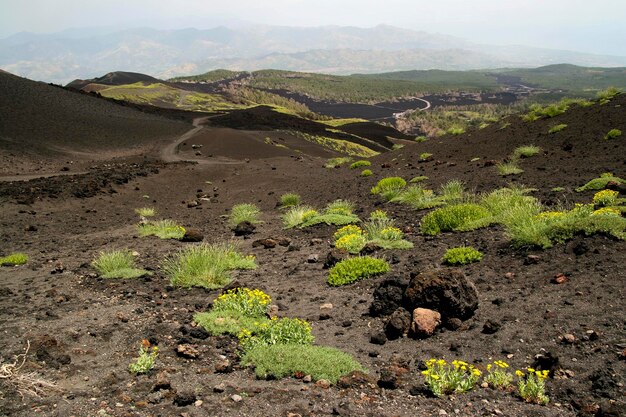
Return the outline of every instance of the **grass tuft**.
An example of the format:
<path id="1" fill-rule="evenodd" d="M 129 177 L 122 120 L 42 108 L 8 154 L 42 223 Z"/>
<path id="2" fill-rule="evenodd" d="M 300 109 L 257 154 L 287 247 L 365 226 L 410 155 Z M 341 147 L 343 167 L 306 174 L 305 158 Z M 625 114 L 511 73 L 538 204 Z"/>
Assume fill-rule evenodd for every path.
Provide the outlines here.
<path id="1" fill-rule="evenodd" d="M 301 199 L 300 195 L 293 193 L 284 193 L 280 198 L 280 207 L 282 208 L 298 206 L 300 204 L 301 200 Z"/>
<path id="2" fill-rule="evenodd" d="M 509 162 L 505 162 L 496 164 L 496 168 L 500 176 L 519 175 L 525 171 L 519 167 L 516 161 L 511 161 Z"/>
<path id="3" fill-rule="evenodd" d="M 517 148 L 513 151 L 512 158 L 515 159 L 524 158 L 528 158 L 536 155 L 541 152 L 541 148 L 533 145 L 529 145 L 525 146 L 522 146 Z"/>
<path id="4" fill-rule="evenodd" d="M 23 253 L 14 253 L 4 257 L 0 258 L 0 266 L 14 266 L 26 264 L 28 260 L 28 255 L 27 255 Z"/>
<path id="5" fill-rule="evenodd" d="M 144 237 L 153 235 L 163 239 L 181 239 L 185 234 L 185 229 L 171 220 L 166 219 L 164 220 L 152 221 L 139 224 L 137 226 L 140 236 Z"/>
<path id="6" fill-rule="evenodd" d="M 360 160 L 355 162 L 350 165 L 350 169 L 358 169 L 358 168 L 371 166 L 371 162 L 366 160 Z"/>
<path id="7" fill-rule="evenodd" d="M 261 212 L 257 206 L 253 204 L 249 204 L 238 204 L 232 207 L 230 215 L 228 217 L 228 225 L 231 227 L 235 227 L 240 223 L 246 221 L 252 224 L 256 224 L 260 223 L 259 216 Z"/>
<path id="8" fill-rule="evenodd" d="M 614 139 L 622 135 L 622 131 L 618 129 L 611 129 L 604 137 L 605 140 Z"/>
<path id="9" fill-rule="evenodd" d="M 106 279 L 113 278 L 130 279 L 148 275 L 152 275 L 152 273 L 143 269 L 136 268 L 134 256 L 132 254 L 129 250 L 112 250 L 114 251 L 100 252 L 99 257 L 92 262 L 92 266 L 97 270 L 101 277 Z"/>
<path id="10" fill-rule="evenodd" d="M 567 127 L 567 124 L 559 124 L 550 128 L 548 132 L 549 134 L 553 134 L 559 132 L 563 130 Z"/>
<path id="11" fill-rule="evenodd" d="M 366 256 L 364 257 L 357 257 L 344 260 L 338 263 L 329 270 L 328 283 L 333 286 L 337 286 L 349 284 L 359 280 L 386 273 L 390 270 L 389 264 L 384 260 Z"/>
<path id="12" fill-rule="evenodd" d="M 447 250 L 444 255 L 442 259 L 443 263 L 450 265 L 464 265 L 482 260 L 483 254 L 479 251 L 471 247 L 459 247 L 453 248 Z"/>
<path id="13" fill-rule="evenodd" d="M 135 213 L 142 217 L 146 218 L 149 217 L 154 217 L 157 213 L 155 209 L 151 207 L 141 207 L 143 208 L 139 208 L 135 209 Z"/>
<path id="14" fill-rule="evenodd" d="M 577 192 L 581 192 L 589 190 L 600 190 L 605 189 L 609 182 L 614 182 L 618 184 L 626 184 L 626 180 L 615 176 L 611 173 L 607 172 L 600 175 L 600 177 L 591 180 L 584 185 L 576 189 Z"/>
<path id="15" fill-rule="evenodd" d="M 437 209 L 423 217 L 421 221 L 421 230 L 424 234 L 431 235 L 435 235 L 441 232 L 450 231 L 467 231 L 486 226 L 491 216 L 490 212 L 485 208 L 477 204 L 466 203 L 449 206 Z"/>
<path id="16" fill-rule="evenodd" d="M 373 173 L 370 169 L 364 169 L 360 174 L 361 177 L 368 177 L 374 174 Z"/>

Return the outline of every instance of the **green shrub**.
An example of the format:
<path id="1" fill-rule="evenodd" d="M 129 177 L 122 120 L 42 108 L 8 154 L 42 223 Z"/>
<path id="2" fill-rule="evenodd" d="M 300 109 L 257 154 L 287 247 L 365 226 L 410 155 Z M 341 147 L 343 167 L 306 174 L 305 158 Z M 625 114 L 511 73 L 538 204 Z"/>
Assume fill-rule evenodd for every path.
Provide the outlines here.
<path id="1" fill-rule="evenodd" d="M 158 347 L 154 346 L 151 351 L 149 346 L 140 346 L 139 356 L 134 363 L 129 364 L 129 372 L 136 374 L 143 374 L 147 373 L 154 368 L 154 364 L 157 356 L 158 356 Z"/>
<path id="2" fill-rule="evenodd" d="M 453 205 L 437 209 L 423 217 L 421 221 L 421 229 L 424 234 L 433 235 L 446 231 L 466 231 L 485 226 L 484 221 L 490 218 L 491 216 L 488 210 L 480 205 L 467 203 Z"/>
<path id="3" fill-rule="evenodd" d="M 436 207 L 445 204 L 443 200 L 436 196 L 432 190 L 425 189 L 418 185 L 412 185 L 401 191 L 394 197 L 389 200 L 391 202 L 410 205 L 413 209 L 419 210 Z"/>
<path id="4" fill-rule="evenodd" d="M 464 265 L 482 260 L 483 254 L 475 249 L 471 247 L 459 247 L 453 248 L 447 250 L 443 256 L 442 260 L 445 264 L 452 265 Z"/>
<path id="5" fill-rule="evenodd" d="M 611 173 L 603 173 L 599 178 L 592 179 L 588 183 L 576 189 L 577 192 L 580 192 L 590 190 L 600 190 L 605 188 L 609 182 L 614 182 L 618 184 L 626 184 L 626 181 L 620 178 L 615 176 Z"/>
<path id="6" fill-rule="evenodd" d="M 228 284 L 230 280 L 229 271 L 239 269 L 255 269 L 256 265 L 253 256 L 244 257 L 237 252 L 232 244 L 201 244 L 184 248 L 174 256 L 167 259 L 163 265 L 164 274 L 170 278 L 172 285 L 186 288 L 195 287 L 203 287 L 209 289 L 218 289 Z"/>
<path id="7" fill-rule="evenodd" d="M 553 134 L 559 132 L 563 130 L 567 127 L 567 124 L 559 124 L 550 128 L 548 132 L 549 134 Z"/>
<path id="8" fill-rule="evenodd" d="M 541 148 L 533 145 L 529 145 L 527 146 L 523 146 L 516 148 L 513 152 L 512 158 L 515 159 L 524 158 L 528 158 L 536 155 L 541 152 Z"/>
<path id="9" fill-rule="evenodd" d="M 350 169 L 355 169 L 363 167 L 371 166 L 371 162 L 366 160 L 360 160 L 355 162 L 350 165 Z"/>
<path id="10" fill-rule="evenodd" d="M 462 181 L 456 180 L 451 180 L 441 186 L 439 191 L 440 199 L 448 203 L 462 200 L 465 194 L 465 185 Z"/>
<path id="11" fill-rule="evenodd" d="M 459 135 L 465 133 L 465 129 L 462 127 L 450 127 L 447 131 L 448 134 L 455 135 Z"/>
<path id="12" fill-rule="evenodd" d="M 140 216 L 145 218 L 150 217 L 152 217 L 156 215 L 156 211 L 154 208 L 150 207 L 141 207 L 143 208 L 139 208 L 135 209 L 135 212 Z"/>
<path id="13" fill-rule="evenodd" d="M 305 214 L 307 214 L 307 218 L 310 217 L 310 213 L 315 210 L 311 207 L 306 205 L 296 206 L 289 209 L 282 217 L 283 223 L 283 227 L 286 229 L 297 227 L 301 225 L 304 221 Z"/>
<path id="14" fill-rule="evenodd" d="M 298 206 L 300 203 L 301 199 L 300 195 L 293 193 L 285 193 L 287 194 L 283 194 L 280 198 L 280 207 L 284 208 L 287 207 L 291 207 Z"/>
<path id="15" fill-rule="evenodd" d="M 252 224 L 256 224 L 260 223 L 259 216 L 261 212 L 257 206 L 253 204 L 238 204 L 232 207 L 231 212 L 228 218 L 228 222 L 229 226 L 234 227 L 240 223 L 246 221 Z"/>
<path id="16" fill-rule="evenodd" d="M 389 201 L 400 194 L 401 190 L 406 186 L 406 181 L 399 177 L 389 177 L 381 179 L 371 190 L 371 194 L 380 195 L 387 201 Z"/>
<path id="17" fill-rule="evenodd" d="M 143 269 L 136 268 L 134 256 L 132 254 L 129 250 L 115 250 L 107 252 L 100 252 L 98 258 L 93 261 L 92 265 L 98 272 L 102 278 L 121 278 L 126 279 L 135 278 L 147 275 L 152 275 L 151 273 Z"/>
<path id="18" fill-rule="evenodd" d="M 27 263 L 28 259 L 28 255 L 27 255 L 23 253 L 14 253 L 4 257 L 0 258 L 0 266 L 13 266 L 22 265 L 26 263 Z"/>
<path id="19" fill-rule="evenodd" d="M 354 205 L 350 202 L 339 199 L 331 203 L 329 203 L 321 213 L 311 207 L 305 206 L 294 207 L 287 212 L 283 217 L 283 224 L 285 228 L 290 228 L 297 227 L 301 228 L 313 226 L 318 224 L 322 224 L 342 226 L 349 224 L 357 223 L 361 220 L 353 213 Z"/>
<path id="20" fill-rule="evenodd" d="M 506 162 L 496 164 L 496 168 L 500 176 L 517 175 L 525 172 L 518 166 L 516 161 L 512 161 Z"/>
<path id="21" fill-rule="evenodd" d="M 238 336 L 240 347 L 245 352 L 260 346 L 265 346 L 279 344 L 309 345 L 313 343 L 314 338 L 311 332 L 311 325 L 302 319 L 284 317 L 270 320 L 254 327 L 254 329 L 242 329 Z"/>
<path id="22" fill-rule="evenodd" d="M 232 310 L 212 310 L 208 312 L 198 313 L 194 315 L 194 321 L 211 335 L 229 334 L 235 336 L 239 335 L 243 329 L 247 329 L 253 331 L 259 326 L 269 321 L 266 317 L 250 316 L 238 311 Z"/>
<path id="23" fill-rule="evenodd" d="M 348 157 L 338 157 L 336 158 L 332 158 L 327 160 L 326 165 L 325 163 L 324 168 L 330 168 L 328 169 L 336 168 L 342 165 L 352 161 L 352 158 Z"/>
<path id="24" fill-rule="evenodd" d="M 614 139 L 622 135 L 622 131 L 618 129 L 611 129 L 605 136 L 604 138 L 605 140 Z"/>
<path id="25" fill-rule="evenodd" d="M 425 161 L 429 160 L 429 158 L 433 155 L 432 153 L 424 152 L 419 155 L 419 161 Z"/>
<path id="26" fill-rule="evenodd" d="M 427 176 L 417 176 L 413 178 L 408 182 L 411 183 L 417 183 L 422 182 L 429 179 L 429 177 Z"/>
<path id="27" fill-rule="evenodd" d="M 236 311 L 250 317 L 264 317 L 268 306 L 271 302 L 270 296 L 260 290 L 256 289 L 252 290 L 248 288 L 244 287 L 229 290 L 223 293 L 214 300 L 212 310 L 215 311 Z"/>
<path id="28" fill-rule="evenodd" d="M 364 169 L 360 174 L 361 177 L 367 177 L 373 175 L 373 172 L 371 170 L 367 169 Z"/>
<path id="29" fill-rule="evenodd" d="M 390 270 L 389 264 L 383 260 L 365 256 L 367 257 L 357 257 L 344 260 L 338 263 L 333 267 L 329 271 L 328 283 L 333 286 L 338 286 L 352 283 L 359 280 L 386 273 Z"/>
<path id="30" fill-rule="evenodd" d="M 420 143 L 424 142 L 428 140 L 428 138 L 429 137 L 421 135 L 423 136 L 418 136 L 414 139 L 416 143 L 417 142 Z"/>
<path id="31" fill-rule="evenodd" d="M 615 87 L 610 87 L 605 90 L 599 91 L 596 96 L 600 104 L 604 104 L 609 102 L 610 101 L 615 97 L 621 93 L 621 90 Z"/>
<path id="32" fill-rule="evenodd" d="M 280 378 L 298 375 L 310 375 L 314 381 L 325 379 L 334 384 L 342 376 L 356 370 L 364 371 L 361 365 L 349 355 L 335 348 L 306 345 L 297 345 L 276 344 L 267 346 L 259 346 L 245 353 L 242 359 L 243 366 L 254 366 L 257 378 Z"/>
<path id="33" fill-rule="evenodd" d="M 144 237 L 153 235 L 163 239 L 181 239 L 185 234 L 185 228 L 177 224 L 171 220 L 166 219 L 164 220 L 152 221 L 138 224 L 137 226 L 140 236 Z"/>
<path id="34" fill-rule="evenodd" d="M 363 248 L 367 243 L 367 238 L 362 234 L 355 233 L 353 234 L 344 235 L 338 238 L 335 242 L 335 246 L 340 249 L 345 249 L 349 253 L 354 254 L 358 254 Z"/>

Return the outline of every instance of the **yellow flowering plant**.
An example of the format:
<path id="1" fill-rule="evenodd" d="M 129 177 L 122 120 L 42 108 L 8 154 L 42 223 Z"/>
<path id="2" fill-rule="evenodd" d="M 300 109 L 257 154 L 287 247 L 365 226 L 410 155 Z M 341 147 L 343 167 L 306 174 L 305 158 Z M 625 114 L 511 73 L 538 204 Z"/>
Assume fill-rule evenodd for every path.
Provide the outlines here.
<path id="1" fill-rule="evenodd" d="M 510 367 L 505 361 L 497 360 L 492 363 L 489 363 L 486 367 L 487 372 L 483 380 L 492 388 L 502 390 L 507 390 L 512 387 L 513 375 L 506 370 Z"/>
<path id="2" fill-rule="evenodd" d="M 333 240 L 337 241 L 343 237 L 349 235 L 361 235 L 363 234 L 363 230 L 358 226 L 354 225 L 347 225 L 343 227 L 342 227 L 335 232 L 333 236 Z"/>
<path id="3" fill-rule="evenodd" d="M 442 359 L 431 358 L 426 363 L 427 370 L 421 371 L 425 378 L 425 382 L 427 386 L 435 396 L 440 397 L 444 395 L 456 393 L 462 393 L 472 390 L 482 375 L 480 370 L 464 361 L 456 360 L 449 363 Z"/>
<path id="4" fill-rule="evenodd" d="M 139 357 L 133 362 L 129 366 L 129 372 L 136 374 L 143 374 L 147 373 L 154 368 L 154 364 L 157 356 L 158 356 L 158 348 L 159 347 L 155 346 L 150 349 L 150 344 L 147 340 L 143 340 L 139 352 Z"/>
<path id="5" fill-rule="evenodd" d="M 254 330 L 242 329 L 238 336 L 240 347 L 245 353 L 258 346 L 265 346 L 279 344 L 296 344 L 309 345 L 313 343 L 314 338 L 311 332 L 311 326 L 307 321 L 296 318 L 274 318 L 270 321 L 259 324 Z"/>
<path id="6" fill-rule="evenodd" d="M 613 206 L 618 204 L 618 198 L 619 192 L 612 190 L 607 189 L 596 192 L 593 198 L 593 202 L 596 206 L 601 207 Z"/>
<path id="7" fill-rule="evenodd" d="M 519 378 L 518 383 L 518 392 L 521 398 L 527 402 L 544 405 L 549 402 L 549 398 L 545 392 L 545 380 L 548 376 L 549 372 L 548 370 L 536 370 L 532 368 L 528 368 L 525 370 L 516 370 L 516 376 Z"/>
<path id="8" fill-rule="evenodd" d="M 268 306 L 271 302 L 271 297 L 259 289 L 239 288 L 226 291 L 215 299 L 213 306 L 213 311 L 235 311 L 251 317 L 260 317 L 265 315 Z"/>

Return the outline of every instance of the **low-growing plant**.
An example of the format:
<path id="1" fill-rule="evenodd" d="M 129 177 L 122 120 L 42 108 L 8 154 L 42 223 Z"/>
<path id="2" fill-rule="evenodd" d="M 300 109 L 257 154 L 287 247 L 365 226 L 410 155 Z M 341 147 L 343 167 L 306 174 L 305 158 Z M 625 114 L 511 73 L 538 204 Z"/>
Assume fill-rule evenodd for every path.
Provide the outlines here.
<path id="1" fill-rule="evenodd" d="M 433 235 L 446 231 L 465 231 L 486 226 L 484 221 L 490 218 L 491 214 L 487 209 L 477 204 L 467 203 L 462 204 L 457 204 L 444 207 L 437 209 L 423 217 L 421 221 L 421 230 L 424 234 Z"/>
<path id="2" fill-rule="evenodd" d="M 371 193 L 377 195 L 381 195 L 387 202 L 394 198 L 398 196 L 404 187 L 406 187 L 406 182 L 403 178 L 399 177 L 389 177 L 381 179 L 371 190 Z"/>
<path id="3" fill-rule="evenodd" d="M 451 180 L 441 186 L 439 191 L 440 199 L 448 203 L 462 200 L 465 194 L 465 185 L 462 181 L 456 180 Z"/>
<path id="4" fill-rule="evenodd" d="M 304 217 L 305 213 L 310 217 L 310 213 L 313 209 L 312 207 L 305 205 L 300 206 L 296 206 L 289 209 L 282 217 L 283 223 L 283 228 L 287 229 L 300 226 L 304 221 Z"/>
<path id="5" fill-rule="evenodd" d="M 423 136 L 418 136 L 414 139 L 416 143 L 417 142 L 420 143 L 424 142 L 428 140 L 428 138 L 429 137 L 421 135 Z"/>
<path id="6" fill-rule="evenodd" d="M 96 269 L 102 278 L 120 278 L 125 279 L 136 278 L 147 275 L 151 275 L 152 273 L 143 269 L 137 268 L 136 269 L 134 255 L 128 250 L 114 250 L 110 251 L 100 252 L 99 256 L 92 262 L 92 266 Z"/>
<path id="7" fill-rule="evenodd" d="M 465 133 L 465 129 L 462 127 L 452 127 L 448 129 L 446 133 L 450 134 L 451 135 L 460 135 L 464 133 Z"/>
<path id="8" fill-rule="evenodd" d="M 163 239 L 181 239 L 185 234 L 185 228 L 177 224 L 173 220 L 164 219 L 166 220 L 151 221 L 138 224 L 137 226 L 140 236 L 144 237 L 153 235 Z"/>
<path id="9" fill-rule="evenodd" d="M 528 158 L 536 155 L 541 152 L 541 148 L 533 145 L 526 145 L 528 146 L 523 146 L 516 148 L 513 152 L 513 159 L 524 158 Z"/>
<path id="10" fill-rule="evenodd" d="M 615 206 L 619 204 L 620 202 L 618 198 L 619 192 L 612 190 L 606 189 L 598 192 L 593 196 L 593 202 L 596 206 L 600 207 Z"/>
<path id="11" fill-rule="evenodd" d="M 359 280 L 386 273 L 391 269 L 389 265 L 385 260 L 374 258 L 368 256 L 351 258 L 341 261 L 329 270 L 328 283 L 333 286 L 337 286 L 349 284 Z"/>
<path id="12" fill-rule="evenodd" d="M 611 129 L 604 137 L 605 140 L 614 139 L 622 135 L 622 131 L 618 129 Z"/>
<path id="13" fill-rule="evenodd" d="M 245 221 L 252 224 L 256 224 L 260 223 L 259 217 L 261 212 L 257 206 L 253 204 L 243 203 L 245 204 L 238 204 L 232 207 L 230 215 L 228 217 L 228 225 L 232 227 L 236 226 L 240 223 Z"/>
<path id="14" fill-rule="evenodd" d="M 212 311 L 236 311 L 250 317 L 262 317 L 264 316 L 271 301 L 271 297 L 262 291 L 257 289 L 251 289 L 244 287 L 229 290 L 217 297 L 213 303 Z"/>
<path id="15" fill-rule="evenodd" d="M 284 318 L 274 318 L 257 326 L 252 330 L 246 329 L 242 329 L 238 336 L 240 348 L 245 352 L 249 351 L 259 346 L 265 346 L 279 344 L 309 345 L 313 343 L 314 338 L 311 332 L 311 327 L 309 323 L 303 320 L 296 318 L 282 317 Z"/>
<path id="16" fill-rule="evenodd" d="M 505 122 L 501 124 L 498 130 L 503 130 L 509 127 L 510 125 L 511 127 L 511 123 L 509 122 Z"/>
<path id="17" fill-rule="evenodd" d="M 156 215 L 156 210 L 152 207 L 141 207 L 143 208 L 139 208 L 135 209 L 136 214 L 143 218 L 152 217 Z"/>
<path id="18" fill-rule="evenodd" d="M 300 195 L 293 193 L 284 193 L 280 198 L 280 207 L 282 208 L 299 206 L 301 199 Z"/>
<path id="19" fill-rule="evenodd" d="M 233 310 L 210 310 L 212 311 L 198 313 L 194 315 L 194 321 L 211 335 L 215 335 L 228 334 L 234 336 L 239 335 L 243 329 L 247 329 L 252 332 L 259 326 L 270 320 L 263 316 L 249 316 L 241 312 Z"/>
<path id="20" fill-rule="evenodd" d="M 499 390 L 508 390 L 512 387 L 513 375 L 506 370 L 510 367 L 505 361 L 497 360 L 492 363 L 488 364 L 486 368 L 487 372 L 483 380 L 488 384 L 491 388 Z"/>
<path id="21" fill-rule="evenodd" d="M 425 181 L 429 179 L 429 177 L 427 176 L 415 176 L 417 177 L 413 177 L 410 181 L 409 179 L 409 183 L 417 183 Z"/>
<path id="22" fill-rule="evenodd" d="M 510 161 L 508 162 L 496 163 L 496 168 L 500 176 L 518 175 L 524 172 L 518 165 L 516 161 Z"/>
<path id="23" fill-rule="evenodd" d="M 357 169 L 363 167 L 371 166 L 371 162 L 366 160 L 358 160 L 350 165 L 350 169 Z"/>
<path id="24" fill-rule="evenodd" d="M 235 248 L 234 244 L 201 244 L 184 248 L 175 255 L 166 259 L 163 265 L 164 272 L 174 286 L 187 288 L 194 287 L 203 287 L 209 289 L 216 289 L 224 286 L 230 282 L 229 271 L 240 269 L 256 269 L 256 264 L 253 256 L 242 256 Z"/>
<path id="25" fill-rule="evenodd" d="M 432 153 L 424 152 L 419 155 L 419 161 L 423 162 L 429 160 L 430 156 L 431 158 L 433 154 Z"/>
<path id="26" fill-rule="evenodd" d="M 446 251 L 442 259 L 445 264 L 452 265 L 464 265 L 475 262 L 479 262 L 483 258 L 483 254 L 479 251 L 471 247 L 458 247 L 456 248 L 451 248 Z"/>
<path id="27" fill-rule="evenodd" d="M 335 241 L 335 246 L 340 249 L 345 249 L 348 253 L 355 254 L 359 253 L 367 243 L 367 238 L 362 234 L 350 234 L 342 236 Z"/>
<path id="28" fill-rule="evenodd" d="M 546 394 L 545 387 L 545 379 L 548 377 L 549 371 L 545 370 L 536 370 L 532 368 L 527 368 L 525 371 L 517 369 L 516 374 L 519 378 L 518 383 L 518 392 L 520 396 L 524 401 L 543 405 L 547 404 L 549 402 L 549 398 Z"/>
<path id="29" fill-rule="evenodd" d="M 279 344 L 258 346 L 246 352 L 242 358 L 242 365 L 247 366 L 254 366 L 256 377 L 265 379 L 271 378 L 280 378 L 292 376 L 310 375 L 314 381 L 322 379 L 327 380 L 333 384 L 342 376 L 356 370 L 364 371 L 363 367 L 350 355 L 335 348 L 309 345 Z"/>
<path id="30" fill-rule="evenodd" d="M 392 145 L 392 150 L 398 150 L 403 148 L 404 146 L 404 144 L 399 144 L 397 143 Z"/>
<path id="31" fill-rule="evenodd" d="M 436 195 L 432 190 L 426 189 L 419 185 L 414 184 L 401 191 L 394 197 L 389 200 L 390 202 L 410 205 L 413 209 L 420 210 L 440 206 L 445 204 L 444 200 Z"/>
<path id="32" fill-rule="evenodd" d="M 615 87 L 610 87 L 606 89 L 601 91 L 600 91 L 596 94 L 599 104 L 605 104 L 612 100 L 615 97 L 621 93 L 621 90 Z"/>
<path id="33" fill-rule="evenodd" d="M 563 187 L 555 187 L 550 190 L 553 192 L 561 192 L 565 191 L 565 188 Z"/>
<path id="34" fill-rule="evenodd" d="M 364 169 L 360 174 L 361 177 L 368 177 L 374 174 L 373 173 L 371 170 L 367 169 Z"/>
<path id="35" fill-rule="evenodd" d="M 321 213 L 311 207 L 305 206 L 300 206 L 290 209 L 283 217 L 283 224 L 285 229 L 296 227 L 302 228 L 322 224 L 342 226 L 349 224 L 357 223 L 361 220 L 353 213 L 354 206 L 351 202 L 339 199 L 329 203 Z"/>
<path id="36" fill-rule="evenodd" d="M 613 182 L 619 184 L 626 184 L 626 180 L 615 176 L 612 173 L 608 172 L 606 173 L 602 173 L 599 178 L 592 179 L 584 185 L 576 189 L 577 192 L 580 192 L 590 190 L 601 190 L 605 188 L 609 182 Z"/>
<path id="37" fill-rule="evenodd" d="M 567 124 L 559 124 L 550 128 L 548 132 L 549 134 L 553 134 L 559 132 L 563 130 L 567 127 Z"/>
<path id="38" fill-rule="evenodd" d="M 326 168 L 330 169 L 339 167 L 344 164 L 348 163 L 352 161 L 352 158 L 348 157 L 336 157 L 338 158 L 334 158 L 328 159 L 324 166 L 324 168 Z"/>
<path id="39" fill-rule="evenodd" d="M 435 396 L 440 397 L 455 393 L 463 393 L 472 390 L 480 378 L 482 373 L 475 367 L 463 361 L 456 360 L 449 363 L 442 359 L 437 359 L 433 358 L 426 361 L 427 370 L 421 371 L 425 378 L 426 385 Z"/>
<path id="40" fill-rule="evenodd" d="M 139 352 L 139 357 L 133 362 L 129 366 L 129 372 L 136 374 L 144 374 L 150 372 L 154 367 L 155 361 L 158 355 L 158 348 L 159 347 L 155 346 L 150 349 L 150 344 L 147 340 L 143 340 Z"/>
<path id="41" fill-rule="evenodd" d="M 28 260 L 28 255 L 19 252 L 17 253 L 13 253 L 7 256 L 0 258 L 0 266 L 16 266 L 26 264 Z"/>

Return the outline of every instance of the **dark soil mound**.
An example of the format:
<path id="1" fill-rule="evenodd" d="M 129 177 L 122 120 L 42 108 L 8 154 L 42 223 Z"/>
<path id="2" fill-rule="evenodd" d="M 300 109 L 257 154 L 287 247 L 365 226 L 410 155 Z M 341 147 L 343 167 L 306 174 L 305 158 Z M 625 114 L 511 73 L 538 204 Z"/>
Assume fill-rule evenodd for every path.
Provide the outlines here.
<path id="1" fill-rule="evenodd" d="M 91 79 L 83 80 L 77 79 L 67 84 L 67 87 L 78 89 L 81 89 L 90 84 L 115 85 L 120 85 L 133 84 L 138 82 L 142 82 L 148 84 L 163 82 L 161 80 L 145 74 L 130 72 L 117 71 L 115 72 L 110 72 L 103 76 Z"/>

